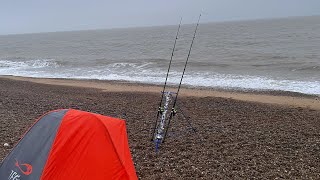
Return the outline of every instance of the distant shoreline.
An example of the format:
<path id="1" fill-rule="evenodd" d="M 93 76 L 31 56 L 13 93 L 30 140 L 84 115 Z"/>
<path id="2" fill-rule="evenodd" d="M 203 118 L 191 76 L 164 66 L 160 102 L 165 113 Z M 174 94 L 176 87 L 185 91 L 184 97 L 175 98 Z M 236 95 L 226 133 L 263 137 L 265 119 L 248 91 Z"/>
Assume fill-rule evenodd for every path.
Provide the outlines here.
<path id="1" fill-rule="evenodd" d="M 275 104 L 285 106 L 299 107 L 320 110 L 320 97 L 315 95 L 311 95 L 299 93 L 282 91 L 252 91 L 215 89 L 203 88 L 183 87 L 180 92 L 180 96 L 198 97 L 202 98 L 207 97 L 215 97 L 228 98 L 237 100 L 270 104 Z M 121 81 L 90 80 L 62 79 L 38 78 L 21 77 L 13 76 L 0 76 L 0 78 L 8 79 L 16 81 L 25 81 L 34 83 L 54 85 L 62 86 L 66 86 L 86 88 L 92 88 L 101 90 L 105 92 L 129 92 L 152 93 L 160 93 L 162 90 L 162 86 L 158 85 L 145 84 L 141 83 L 133 83 Z M 176 91 L 176 88 L 171 86 L 166 91 Z"/>

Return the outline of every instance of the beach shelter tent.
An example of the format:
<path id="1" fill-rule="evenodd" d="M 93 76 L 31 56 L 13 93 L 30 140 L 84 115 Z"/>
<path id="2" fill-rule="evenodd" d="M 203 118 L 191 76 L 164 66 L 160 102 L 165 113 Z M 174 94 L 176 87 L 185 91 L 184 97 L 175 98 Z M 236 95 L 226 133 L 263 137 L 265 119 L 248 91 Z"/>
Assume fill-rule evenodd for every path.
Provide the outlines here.
<path id="1" fill-rule="evenodd" d="M 49 112 L 38 119 L 32 127 L 27 131 L 23 137 L 9 154 L 3 161 L 0 167 L 0 180 L 62 180 L 95 180 L 118 179 L 137 179 L 133 163 L 129 149 L 126 131 L 125 121 L 119 119 L 82 111 L 70 109 L 63 109 Z"/>

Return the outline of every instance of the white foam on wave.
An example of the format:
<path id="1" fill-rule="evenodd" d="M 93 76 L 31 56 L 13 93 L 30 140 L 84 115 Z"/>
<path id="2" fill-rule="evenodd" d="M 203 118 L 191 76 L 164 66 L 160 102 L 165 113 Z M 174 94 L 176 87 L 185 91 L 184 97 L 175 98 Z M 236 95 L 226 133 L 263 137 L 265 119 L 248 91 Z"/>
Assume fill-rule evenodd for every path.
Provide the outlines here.
<path id="1" fill-rule="evenodd" d="M 185 76 L 182 83 L 186 85 L 198 87 L 219 88 L 230 89 L 244 89 L 267 90 L 277 90 L 297 92 L 308 94 L 320 95 L 320 81 L 303 81 L 283 80 L 279 80 L 271 79 L 263 77 L 230 75 L 224 75 L 218 74 L 212 77 L 206 77 L 199 74 L 197 75 L 190 75 Z M 163 84 L 165 79 L 162 73 L 162 77 L 150 76 L 129 76 L 123 75 L 111 74 L 107 76 L 97 76 L 94 78 L 105 80 L 119 80 L 139 82 L 146 83 L 159 84 Z M 181 76 L 171 76 L 168 80 L 169 84 L 177 85 L 180 81 Z"/>
<path id="2" fill-rule="evenodd" d="M 156 84 L 163 84 L 165 79 L 165 71 L 153 67 L 151 63 L 113 63 L 100 67 L 70 67 L 66 68 L 59 66 L 56 61 L 49 59 L 44 59 L 42 60 L 12 61 L 6 60 L 0 60 L 0 75 L 8 75 L 32 77 L 57 78 L 91 79 L 108 80 L 116 80 L 136 82 Z M 184 85 L 199 87 L 235 89 L 277 90 L 288 91 L 320 95 L 320 81 L 302 81 L 271 79 L 273 78 L 254 76 L 235 75 L 225 74 L 217 74 L 210 72 L 187 72 L 183 80 Z M 181 72 L 171 71 L 167 84 L 176 85 L 180 82 Z"/>
<path id="3" fill-rule="evenodd" d="M 136 68 L 140 69 L 153 64 L 154 63 L 147 62 L 149 63 L 112 63 L 106 66 L 106 67 L 119 68 Z"/>
<path id="4" fill-rule="evenodd" d="M 52 59 L 37 59 L 33 60 L 26 60 L 22 61 L 16 60 L 0 60 L 0 73 L 4 71 L 17 70 L 21 70 L 30 69 L 34 70 L 35 69 L 49 67 L 57 67 L 59 66 L 57 62 L 56 62 Z"/>
<path id="5" fill-rule="evenodd" d="M 313 94 L 320 95 L 320 81 L 305 81 L 283 80 L 273 79 L 265 77 L 252 76 L 230 75 L 224 75 L 218 74 L 210 78 L 206 78 L 194 76 L 186 76 L 183 82 L 188 85 L 192 85 L 208 87 L 214 87 L 230 89 L 245 89 L 268 90 L 276 90 L 287 91 L 298 92 L 308 94 Z"/>
<path id="6" fill-rule="evenodd" d="M 230 75 L 217 74 L 210 77 L 207 73 L 197 73 L 193 74 L 185 75 L 182 83 L 185 85 L 199 87 L 217 88 L 232 89 L 244 89 L 267 90 L 277 90 L 297 92 L 308 94 L 320 95 L 320 81 L 305 81 L 283 80 L 269 79 L 271 78 L 252 76 Z M 145 83 L 158 84 L 163 84 L 165 79 L 164 73 L 155 73 L 158 75 L 152 74 L 149 70 L 142 73 L 138 73 L 130 75 L 118 74 L 114 73 L 105 75 L 93 74 L 90 76 L 79 76 L 74 78 L 85 79 L 113 80 L 129 81 Z M 170 74 L 167 84 L 176 85 L 180 82 L 181 74 L 182 73 L 174 72 Z"/>

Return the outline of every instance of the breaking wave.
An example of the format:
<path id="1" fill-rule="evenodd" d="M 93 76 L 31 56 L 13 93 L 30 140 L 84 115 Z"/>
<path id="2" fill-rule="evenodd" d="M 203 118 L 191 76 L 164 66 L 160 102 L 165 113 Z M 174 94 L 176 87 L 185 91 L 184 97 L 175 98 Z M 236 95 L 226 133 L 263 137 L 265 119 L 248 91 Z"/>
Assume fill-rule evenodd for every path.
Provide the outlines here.
<path id="1" fill-rule="evenodd" d="M 115 80 L 127 81 L 154 84 L 163 84 L 165 79 L 166 71 L 165 69 L 161 69 L 151 62 L 146 62 L 132 63 L 126 62 L 112 63 L 96 66 L 70 66 L 64 65 L 53 59 L 20 60 L 22 59 L 12 60 L 8 60 L 0 60 L 0 75 L 7 75 L 44 78 L 61 78 L 84 79 Z M 237 89 L 275 90 L 279 90 L 297 92 L 308 94 L 313 94 L 320 95 L 320 81 L 309 81 L 283 80 L 275 79 L 268 77 L 250 76 L 231 74 L 219 74 L 211 72 L 192 72 L 188 71 L 183 80 L 183 84 L 188 86 L 214 88 Z M 181 76 L 181 72 L 173 70 L 170 74 L 168 81 L 168 84 L 175 85 L 179 83 Z"/>
<path id="2" fill-rule="evenodd" d="M 57 67 L 59 66 L 57 62 L 51 59 L 37 59 L 35 60 L 0 60 L 0 72 L 5 70 L 12 69 L 18 70 L 27 69 L 33 69 L 49 67 Z"/>

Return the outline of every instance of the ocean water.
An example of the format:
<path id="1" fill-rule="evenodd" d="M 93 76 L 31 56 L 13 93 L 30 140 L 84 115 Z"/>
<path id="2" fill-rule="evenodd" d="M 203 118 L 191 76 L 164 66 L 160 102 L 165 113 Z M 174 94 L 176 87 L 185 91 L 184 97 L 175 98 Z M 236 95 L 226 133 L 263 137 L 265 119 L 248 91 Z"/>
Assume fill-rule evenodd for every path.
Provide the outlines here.
<path id="1" fill-rule="evenodd" d="M 279 19 L 213 23 L 204 23 L 200 24 L 183 81 L 184 86 L 206 87 L 211 88 L 270 90 L 281 90 L 320 95 L 320 15 L 312 17 L 303 17 Z M 112 80 L 121 80 L 157 84 L 163 84 L 164 82 L 176 33 L 177 26 L 165 26 L 161 27 L 153 27 L 101 30 L 44 33 L 0 36 L 0 75 L 8 75 L 32 77 L 61 78 Z M 171 72 L 169 76 L 168 83 L 172 85 L 178 84 L 181 76 L 192 38 L 195 25 L 183 25 L 178 39 Z"/>

